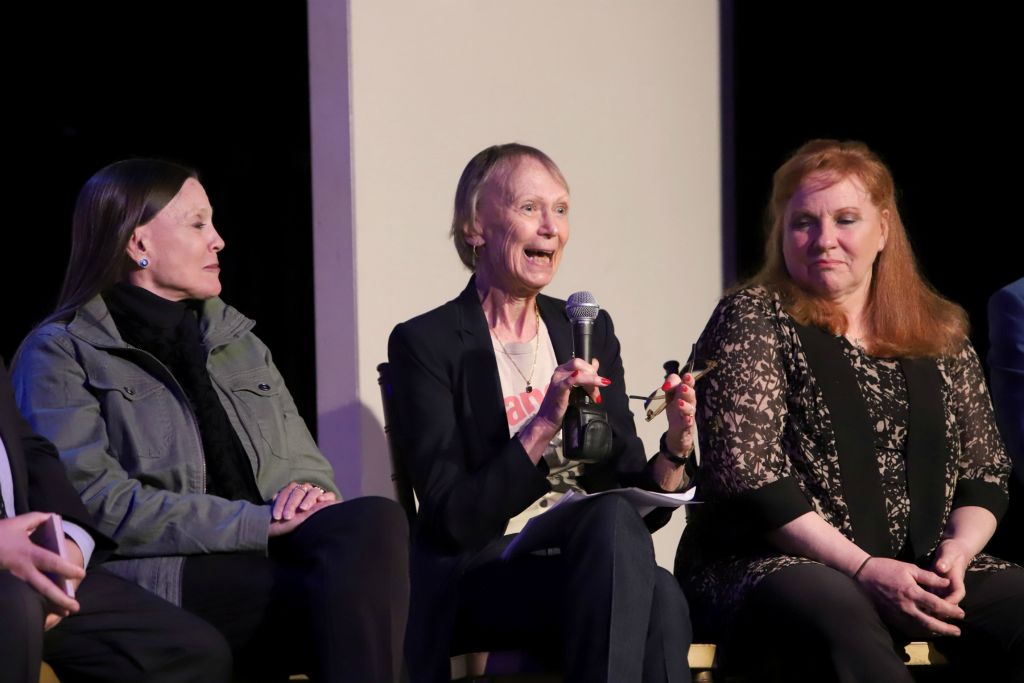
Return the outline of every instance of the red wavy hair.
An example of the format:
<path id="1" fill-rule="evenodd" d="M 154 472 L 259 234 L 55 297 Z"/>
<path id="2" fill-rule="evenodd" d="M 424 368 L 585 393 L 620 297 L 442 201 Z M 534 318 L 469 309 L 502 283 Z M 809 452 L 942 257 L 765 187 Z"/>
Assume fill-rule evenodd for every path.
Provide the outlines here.
<path id="1" fill-rule="evenodd" d="M 878 210 L 889 212 L 889 231 L 885 247 L 874 261 L 866 314 L 871 338 L 867 350 L 874 355 L 884 357 L 931 357 L 953 353 L 960 347 L 968 332 L 968 317 L 961 307 L 941 296 L 921 275 L 896 205 L 894 183 L 890 169 L 862 142 L 819 139 L 804 144 L 774 173 L 772 194 L 768 209 L 768 231 L 764 265 L 750 283 L 764 285 L 781 293 L 786 311 L 802 324 L 818 326 L 839 335 L 847 329 L 847 317 L 835 304 L 800 287 L 788 273 L 783 255 L 784 218 L 788 202 L 810 174 L 834 178 L 833 183 L 852 176 L 861 182 Z"/>

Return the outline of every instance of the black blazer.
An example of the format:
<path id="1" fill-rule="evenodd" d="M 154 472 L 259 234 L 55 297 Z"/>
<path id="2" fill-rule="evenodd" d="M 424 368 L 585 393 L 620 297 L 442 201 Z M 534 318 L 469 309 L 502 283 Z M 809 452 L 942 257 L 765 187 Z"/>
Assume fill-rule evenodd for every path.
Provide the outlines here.
<path id="1" fill-rule="evenodd" d="M 472 279 L 458 298 L 395 327 L 388 342 L 394 400 L 393 443 L 408 466 L 420 506 L 412 537 L 412 594 L 407 651 L 414 680 L 438 680 L 447 675 L 449 643 L 454 624 L 455 588 L 460 575 L 486 545 L 502 536 L 509 520 L 550 489 L 543 469 L 531 463 L 518 439 L 510 438 L 491 335 Z M 625 390 L 620 348 L 610 317 L 602 310 L 594 324 L 592 350 L 600 362 L 600 374 L 613 382 L 601 393 L 613 432 L 613 457 L 605 466 L 590 466 L 579 481 L 588 492 L 627 485 L 657 490 L 641 440 L 637 437 Z M 541 295 L 536 300 L 560 365 L 572 356 L 572 331 L 562 301 Z M 667 522 L 672 510 L 660 509 L 645 519 L 652 531 Z"/>
<path id="2" fill-rule="evenodd" d="M 12 470 L 15 512 L 19 514 L 36 511 L 56 513 L 87 530 L 97 543 L 91 563 L 95 564 L 109 554 L 116 544 L 92 528 L 90 516 L 80 498 L 68 479 L 55 447 L 46 439 L 34 433 L 19 412 L 15 402 L 8 372 L 4 362 L 0 358 L 0 432 Z"/>

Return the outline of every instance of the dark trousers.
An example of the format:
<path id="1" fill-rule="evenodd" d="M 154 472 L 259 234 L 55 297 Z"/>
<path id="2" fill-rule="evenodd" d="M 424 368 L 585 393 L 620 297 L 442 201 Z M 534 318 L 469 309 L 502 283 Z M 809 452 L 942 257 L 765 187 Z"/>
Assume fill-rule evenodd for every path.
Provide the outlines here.
<path id="1" fill-rule="evenodd" d="M 913 680 L 899 653 L 910 638 L 889 630 L 865 592 L 848 576 L 822 565 L 803 564 L 785 568 L 762 580 L 752 591 L 738 618 L 735 636 L 724 644 L 722 656 L 726 667 L 740 669 L 751 663 L 758 667 L 755 680 L 873 682 L 909 682 Z M 1014 569 L 991 573 L 969 572 L 965 580 L 966 596 L 960 604 L 966 614 L 960 638 L 942 638 L 935 645 L 970 676 L 961 680 L 1024 682 L 1024 570 Z"/>
<path id="2" fill-rule="evenodd" d="M 108 683 L 214 683 L 230 679 L 231 659 L 227 644 L 217 631 L 203 621 L 139 587 L 100 569 L 89 572 L 76 593 L 81 611 L 64 619 L 54 628 L 44 634 L 45 602 L 35 590 L 7 571 L 0 571 L 0 679 L 4 683 L 37 683 L 42 658 L 51 665 L 63 683 L 85 682 Z"/>
<path id="3" fill-rule="evenodd" d="M 525 555 L 504 562 L 499 555 L 505 543 L 496 543 L 483 552 L 458 585 L 459 600 L 453 646 L 455 652 L 524 649 L 543 659 L 562 665 L 567 683 L 654 683 L 691 681 L 686 656 L 692 637 L 687 604 L 679 586 L 668 572 L 656 566 L 650 533 L 633 507 L 616 496 L 605 496 L 578 505 L 579 511 L 566 521 L 558 556 Z"/>
<path id="4" fill-rule="evenodd" d="M 404 513 L 395 502 L 382 498 L 364 497 L 322 509 L 289 534 L 271 539 L 268 556 L 252 554 L 224 554 L 189 557 L 184 566 L 183 606 L 216 626 L 230 642 L 238 671 L 255 680 L 276 680 L 297 673 L 308 674 L 313 681 L 369 683 L 398 681 L 401 668 L 401 656 L 408 609 L 408 527 Z"/>

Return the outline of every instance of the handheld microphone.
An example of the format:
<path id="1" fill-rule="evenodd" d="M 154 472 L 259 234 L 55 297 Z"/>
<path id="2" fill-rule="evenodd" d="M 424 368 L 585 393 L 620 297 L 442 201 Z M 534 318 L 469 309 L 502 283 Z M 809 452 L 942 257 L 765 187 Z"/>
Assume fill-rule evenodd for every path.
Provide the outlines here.
<path id="1" fill-rule="evenodd" d="M 570 391 L 569 404 L 563 422 L 563 440 L 564 454 L 567 459 L 590 463 L 600 462 L 611 456 L 612 434 L 605 409 L 593 402 L 590 397 L 582 388 L 575 387 Z M 571 295 L 566 304 L 566 311 L 573 328 L 574 356 L 592 362 L 591 339 L 594 321 L 598 315 L 600 308 L 592 294 L 582 290 Z"/>
<path id="2" fill-rule="evenodd" d="M 571 294 L 566 303 L 566 311 L 573 328 L 573 338 L 574 356 L 582 359 L 589 363 L 593 360 L 591 348 L 591 339 L 594 321 L 598 315 L 600 308 L 592 294 L 584 291 Z"/>

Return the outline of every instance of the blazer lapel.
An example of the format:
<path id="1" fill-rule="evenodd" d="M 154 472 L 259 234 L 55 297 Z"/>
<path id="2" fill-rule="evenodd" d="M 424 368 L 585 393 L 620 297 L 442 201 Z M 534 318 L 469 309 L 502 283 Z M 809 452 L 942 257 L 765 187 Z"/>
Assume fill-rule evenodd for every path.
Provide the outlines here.
<path id="1" fill-rule="evenodd" d="M 490 333 L 475 287 L 475 275 L 455 301 L 458 318 L 458 334 L 462 349 L 460 356 L 461 370 L 459 380 L 462 403 L 460 416 L 465 416 L 473 423 L 473 427 L 463 430 L 463 434 L 471 435 L 477 443 L 467 445 L 467 451 L 476 459 L 488 453 L 500 452 L 502 446 L 508 439 L 508 425 L 498 371 Z"/>

